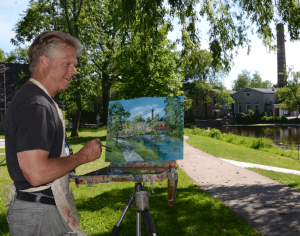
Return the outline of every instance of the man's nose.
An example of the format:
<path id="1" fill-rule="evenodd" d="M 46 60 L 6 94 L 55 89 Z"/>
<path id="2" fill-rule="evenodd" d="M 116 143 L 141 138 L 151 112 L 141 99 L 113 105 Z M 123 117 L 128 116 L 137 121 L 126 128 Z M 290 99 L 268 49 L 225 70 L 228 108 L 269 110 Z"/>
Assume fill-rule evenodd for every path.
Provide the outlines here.
<path id="1" fill-rule="evenodd" d="M 72 65 L 70 72 L 71 74 L 76 75 L 77 73 L 77 71 L 75 67 L 73 66 Z"/>

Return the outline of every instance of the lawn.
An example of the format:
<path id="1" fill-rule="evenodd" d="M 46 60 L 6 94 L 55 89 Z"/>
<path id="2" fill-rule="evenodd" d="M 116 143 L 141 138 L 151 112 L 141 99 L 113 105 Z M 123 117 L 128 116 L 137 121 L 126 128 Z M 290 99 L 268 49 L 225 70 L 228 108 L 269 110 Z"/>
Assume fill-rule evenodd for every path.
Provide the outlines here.
<path id="1" fill-rule="evenodd" d="M 175 206 L 171 207 L 167 206 L 167 181 L 164 181 L 161 186 L 157 183 L 154 184 L 154 193 L 150 197 L 150 210 L 158 235 L 170 236 L 173 235 L 185 236 L 198 235 L 204 236 L 219 235 L 226 235 L 230 236 L 239 235 L 262 235 L 251 227 L 241 218 L 227 209 L 225 205 L 219 200 L 213 198 L 198 188 L 186 174 L 186 173 L 179 169 L 178 171 L 179 177 L 176 202 Z M 81 221 L 81 225 L 85 232 L 90 236 L 108 236 L 119 218 L 134 187 L 134 182 L 127 183 L 113 183 L 97 184 L 96 187 L 89 187 L 86 185 L 81 185 L 77 188 L 75 184 L 71 183 Z M 119 235 L 126 236 L 131 236 L 136 234 L 136 214 L 133 206 L 127 213 L 121 225 Z M 105 127 L 94 130 L 86 129 L 80 130 L 80 137 L 84 140 L 88 140 L 99 137 L 105 146 L 106 140 L 106 134 Z M 84 174 L 107 166 L 110 163 L 105 163 L 103 156 L 95 162 L 84 164 L 76 169 L 77 174 Z M 0 194 L 0 235 L 10 235 L 8 229 L 5 217 L 6 212 L 4 196 Z M 11 183 L 5 162 L 0 167 L 0 191 L 3 192 L 5 185 Z M 76 152 L 81 148 L 84 142 L 75 138 L 69 138 L 72 149 Z"/>

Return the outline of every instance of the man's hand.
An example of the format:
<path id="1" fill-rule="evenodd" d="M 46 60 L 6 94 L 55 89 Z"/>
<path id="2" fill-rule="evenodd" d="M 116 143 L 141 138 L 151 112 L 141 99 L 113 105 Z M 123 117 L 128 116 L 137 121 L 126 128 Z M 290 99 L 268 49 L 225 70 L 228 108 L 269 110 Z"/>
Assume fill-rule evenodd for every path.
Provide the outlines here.
<path id="1" fill-rule="evenodd" d="M 26 180 L 33 186 L 39 186 L 48 183 L 57 179 L 63 176 L 80 165 L 89 162 L 93 161 L 97 159 L 101 156 L 102 152 L 101 143 L 99 139 L 95 139 L 88 142 L 80 151 L 73 155 L 59 158 L 48 158 L 49 152 L 42 150 L 35 150 L 25 151 L 17 153 L 18 162 Z"/>
<path id="2" fill-rule="evenodd" d="M 81 156 L 82 154 L 86 159 L 85 163 L 86 162 L 90 162 L 93 161 L 97 159 L 101 156 L 102 152 L 102 144 L 100 140 L 101 139 L 95 139 L 88 142 L 82 147 L 80 151 L 75 154 L 75 155 L 77 154 Z"/>

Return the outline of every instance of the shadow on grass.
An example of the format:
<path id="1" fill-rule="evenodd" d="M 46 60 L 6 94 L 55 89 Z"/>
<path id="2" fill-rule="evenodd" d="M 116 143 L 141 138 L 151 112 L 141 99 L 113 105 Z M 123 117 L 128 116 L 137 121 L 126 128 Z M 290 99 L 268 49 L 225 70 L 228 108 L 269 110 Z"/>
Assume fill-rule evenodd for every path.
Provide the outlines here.
<path id="1" fill-rule="evenodd" d="M 171 207 L 167 206 L 167 195 L 168 189 L 161 187 L 155 189 L 155 194 L 150 196 L 149 200 L 150 206 L 150 212 L 158 235 L 176 235 L 180 236 L 195 235 L 223 235 L 218 226 L 225 224 L 226 218 L 232 220 L 238 217 L 234 214 L 227 210 L 227 208 L 218 201 L 210 197 L 196 186 L 190 186 L 185 188 L 178 188 L 176 202 L 175 206 Z M 84 198 L 78 199 L 77 208 L 82 216 L 87 212 L 92 212 L 98 216 L 105 212 L 107 218 L 111 219 L 109 222 L 104 219 L 98 219 L 100 224 L 104 222 L 109 232 L 98 233 L 88 234 L 95 236 L 108 236 L 115 225 L 118 221 L 130 195 L 133 191 L 133 188 L 124 188 L 122 189 L 115 189 L 108 191 L 93 198 L 88 199 Z M 119 235 L 126 236 L 131 236 L 136 234 L 136 220 L 135 201 L 133 207 L 129 209 L 120 226 Z M 234 231 L 238 234 L 230 234 L 229 228 L 227 230 L 229 234 L 224 235 L 248 235 L 249 229 L 245 229 L 245 222 L 238 220 L 234 221 Z M 83 219 L 85 223 L 87 223 L 91 220 Z M 142 236 L 144 234 L 142 229 Z"/>
<path id="2" fill-rule="evenodd" d="M 0 235 L 7 235 L 5 234 L 9 235 L 9 231 L 8 224 L 6 220 L 6 211 L 4 214 L 0 214 Z"/>

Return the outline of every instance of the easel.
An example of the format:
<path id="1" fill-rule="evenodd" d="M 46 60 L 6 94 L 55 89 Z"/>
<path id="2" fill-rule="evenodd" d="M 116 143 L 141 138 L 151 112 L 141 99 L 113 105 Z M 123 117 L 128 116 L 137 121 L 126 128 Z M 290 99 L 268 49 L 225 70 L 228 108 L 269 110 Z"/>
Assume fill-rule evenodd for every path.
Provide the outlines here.
<path id="1" fill-rule="evenodd" d="M 144 185 L 143 187 L 141 183 L 136 183 L 135 186 L 135 193 L 132 193 L 128 200 L 125 208 L 122 213 L 120 218 L 116 225 L 114 227 L 110 236 L 116 236 L 119 229 L 120 225 L 126 214 L 129 208 L 133 206 L 133 201 L 135 198 L 136 202 L 136 236 L 141 236 L 141 213 L 143 216 L 143 220 L 145 231 L 147 236 L 156 236 L 156 232 L 155 228 L 149 209 L 149 196 L 147 191 L 144 191 Z"/>
<path id="2" fill-rule="evenodd" d="M 178 177 L 176 170 L 177 166 L 175 161 L 161 165 L 137 162 L 129 165 L 113 164 L 107 167 L 79 176 L 70 178 L 70 182 L 75 182 L 77 187 L 81 184 L 92 184 L 112 182 L 135 182 L 135 193 L 131 194 L 127 202 L 126 206 L 121 215 L 110 236 L 116 236 L 121 224 L 129 208 L 133 206 L 133 200 L 136 199 L 136 236 L 141 236 L 141 215 L 143 215 L 143 221 L 145 230 L 147 236 L 156 236 L 156 231 L 149 209 L 149 197 L 148 192 L 144 191 L 144 186 L 140 183 L 147 182 L 159 182 L 160 184 L 166 179 L 168 179 L 168 206 L 174 206 L 176 197 Z M 132 174 L 129 172 L 137 173 L 142 170 L 147 172 L 146 173 L 140 174 Z"/>

